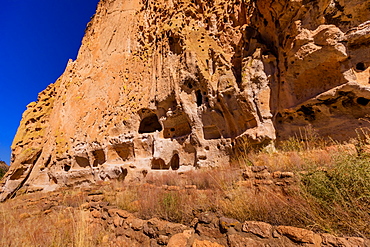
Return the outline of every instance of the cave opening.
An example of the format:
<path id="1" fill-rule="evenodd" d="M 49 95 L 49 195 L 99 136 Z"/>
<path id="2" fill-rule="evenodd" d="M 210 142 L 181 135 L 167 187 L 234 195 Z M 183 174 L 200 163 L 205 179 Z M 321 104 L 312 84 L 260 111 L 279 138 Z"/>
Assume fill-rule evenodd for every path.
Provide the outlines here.
<path id="1" fill-rule="evenodd" d="M 198 107 L 202 105 L 203 103 L 203 98 L 202 94 L 200 90 L 197 90 L 196 93 L 196 102 Z"/>
<path id="2" fill-rule="evenodd" d="M 105 163 L 106 161 L 105 153 L 104 152 L 101 148 L 100 150 L 96 150 L 92 152 L 94 157 L 93 167 L 98 167 L 98 165 L 101 165 Z"/>
<path id="3" fill-rule="evenodd" d="M 169 45 L 170 51 L 174 54 L 179 55 L 181 54 L 183 50 L 182 48 L 180 39 L 175 37 L 169 37 L 168 42 L 169 40 Z"/>
<path id="4" fill-rule="evenodd" d="M 135 156 L 134 151 L 134 146 L 132 144 L 128 144 L 125 143 L 121 144 L 120 144 L 113 146 L 113 148 L 117 154 L 122 160 L 123 161 L 129 160 L 130 158 Z"/>
<path id="5" fill-rule="evenodd" d="M 171 157 L 170 166 L 172 170 L 178 170 L 180 167 L 180 161 L 179 156 L 178 154 L 174 154 L 172 158 Z"/>
<path id="6" fill-rule="evenodd" d="M 152 133 L 156 131 L 162 131 L 162 127 L 160 123 L 159 122 L 157 115 L 153 114 L 143 119 L 142 120 L 140 124 L 139 131 L 140 134 L 147 133 Z"/>
<path id="7" fill-rule="evenodd" d="M 356 64 L 356 70 L 361 71 L 365 71 L 366 69 L 366 67 L 364 63 L 362 62 L 360 62 Z"/>
<path id="8" fill-rule="evenodd" d="M 154 170 L 168 170 L 169 168 L 169 166 L 167 166 L 164 160 L 160 158 L 154 158 L 152 161 L 152 167 L 150 167 Z"/>
<path id="9" fill-rule="evenodd" d="M 358 97 L 360 98 L 357 98 L 356 102 L 361 105 L 364 106 L 366 106 L 370 101 L 370 100 L 363 97 Z"/>
<path id="10" fill-rule="evenodd" d="M 185 113 L 182 112 L 175 115 L 176 116 L 169 117 L 165 120 L 163 122 L 163 128 L 164 126 L 163 134 L 164 138 L 177 138 L 190 135 L 192 131 L 191 127 L 189 123 L 189 119 Z"/>
<path id="11" fill-rule="evenodd" d="M 67 164 L 64 164 L 63 169 L 64 171 L 68 172 L 71 168 L 71 166 Z"/>
<path id="12" fill-rule="evenodd" d="M 76 156 L 75 159 L 78 166 L 82 168 L 85 168 L 90 166 L 89 160 L 87 158 L 83 157 Z"/>

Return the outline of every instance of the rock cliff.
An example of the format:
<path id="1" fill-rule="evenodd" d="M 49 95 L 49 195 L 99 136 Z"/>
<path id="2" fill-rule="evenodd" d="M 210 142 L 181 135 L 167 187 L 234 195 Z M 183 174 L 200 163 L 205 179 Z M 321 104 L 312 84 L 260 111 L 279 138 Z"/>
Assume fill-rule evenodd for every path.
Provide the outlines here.
<path id="1" fill-rule="evenodd" d="M 305 126 L 311 125 L 319 134 L 343 141 L 355 136 L 357 128 L 370 126 L 368 119 L 370 96 L 369 78 L 370 52 L 370 0 L 318 0 L 314 1 L 296 0 L 213 0 L 101 0 L 95 15 L 87 27 L 77 59 L 68 62 L 65 72 L 56 82 L 40 93 L 37 101 L 28 105 L 13 143 L 11 168 L 2 181 L 1 200 L 8 198 L 18 190 L 52 190 L 60 186 L 74 186 L 112 179 L 139 180 L 152 170 L 186 170 L 202 167 L 216 166 L 229 161 L 233 149 L 248 143 L 252 145 L 269 144 L 276 140 L 287 138 L 297 133 Z"/>

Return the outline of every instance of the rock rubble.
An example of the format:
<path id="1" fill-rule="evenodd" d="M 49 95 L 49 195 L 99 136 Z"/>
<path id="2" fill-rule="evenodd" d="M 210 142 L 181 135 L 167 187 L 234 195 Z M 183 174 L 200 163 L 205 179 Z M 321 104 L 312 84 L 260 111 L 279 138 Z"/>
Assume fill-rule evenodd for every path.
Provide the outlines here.
<path id="1" fill-rule="evenodd" d="M 38 100 L 29 104 L 24 114 L 12 146 L 11 168 L 1 182 L 0 201 L 12 197 L 20 190 L 33 191 L 51 191 L 63 186 L 77 186 L 110 180 L 141 181 L 148 173 L 172 170 L 184 171 L 227 163 L 235 150 L 248 146 L 272 145 L 275 140 L 282 140 L 299 134 L 304 139 L 304 127 L 310 126 L 320 135 L 343 141 L 357 136 L 359 128 L 370 127 L 368 104 L 370 100 L 369 79 L 370 52 L 369 39 L 369 1 L 343 0 L 294 1 L 290 0 L 258 1 L 220 0 L 211 1 L 193 0 L 101 0 L 94 16 L 88 25 L 76 61 L 69 61 L 61 77 L 39 94 Z"/>
<path id="2" fill-rule="evenodd" d="M 230 247 L 251 246 L 261 247 L 268 246 L 300 246 L 365 247 L 370 246 L 369 240 L 357 237 L 338 237 L 325 233 L 317 233 L 310 230 L 288 226 L 275 226 L 264 222 L 252 221 L 240 222 L 234 219 L 221 216 L 213 212 L 201 212 L 187 225 L 162 220 L 158 218 L 142 219 L 129 212 L 112 205 L 105 199 L 103 191 L 95 188 L 75 192 L 75 197 L 84 199 L 79 202 L 68 197 L 62 196 L 63 192 L 50 192 L 41 196 L 37 195 L 29 199 L 15 199 L 21 201 L 13 202 L 14 208 L 23 208 L 29 212 L 18 215 L 19 219 L 31 219 L 37 215 L 51 215 L 56 211 L 62 211 L 79 212 L 87 216 L 88 227 L 92 228 L 105 229 L 106 235 L 102 239 L 102 246 L 126 246 L 155 247 L 160 246 L 183 247 L 217 247 L 226 246 Z"/>

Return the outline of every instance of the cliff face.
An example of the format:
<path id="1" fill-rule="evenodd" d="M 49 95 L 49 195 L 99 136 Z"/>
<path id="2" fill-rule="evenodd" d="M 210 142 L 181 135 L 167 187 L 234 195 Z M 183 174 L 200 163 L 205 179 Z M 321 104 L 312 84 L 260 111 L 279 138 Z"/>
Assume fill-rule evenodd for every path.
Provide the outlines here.
<path id="1" fill-rule="evenodd" d="M 28 190 L 51 190 L 63 185 L 77 185 L 110 179 L 139 180 L 151 170 L 165 169 L 184 170 L 217 165 L 228 161 L 233 149 L 247 142 L 253 144 L 268 144 L 276 139 L 283 139 L 295 134 L 304 126 L 311 125 L 319 134 L 341 140 L 346 140 L 356 135 L 355 128 L 370 126 L 366 118 L 369 113 L 370 91 L 369 85 L 370 45 L 370 1 L 348 0 L 327 0 L 307 1 L 301 0 L 257 1 L 223 0 L 208 1 L 196 0 L 102 0 L 93 19 L 88 25 L 77 59 L 69 62 L 63 75 L 39 95 L 38 101 L 28 105 L 13 143 L 12 165 L 2 182 L 2 199 L 7 198 L 21 188 Z"/>

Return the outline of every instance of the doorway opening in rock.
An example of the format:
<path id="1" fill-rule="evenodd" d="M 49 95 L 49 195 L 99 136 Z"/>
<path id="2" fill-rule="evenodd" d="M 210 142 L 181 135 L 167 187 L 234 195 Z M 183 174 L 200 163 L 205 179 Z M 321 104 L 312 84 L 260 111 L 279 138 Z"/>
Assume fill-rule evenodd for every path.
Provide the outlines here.
<path id="1" fill-rule="evenodd" d="M 157 115 L 153 114 L 143 119 L 142 120 L 140 124 L 139 131 L 140 134 L 147 133 L 152 133 L 156 131 L 162 131 L 162 127 L 160 123 L 159 122 Z"/>
<path id="2" fill-rule="evenodd" d="M 196 93 L 196 102 L 198 107 L 202 105 L 203 103 L 203 98 L 202 94 L 200 90 L 197 90 Z"/>
<path id="3" fill-rule="evenodd" d="M 63 166 L 64 171 L 68 172 L 71 168 L 71 166 L 66 164 Z"/>
<path id="4" fill-rule="evenodd" d="M 87 158 L 83 157 L 76 156 L 75 158 L 76 160 L 77 165 L 82 168 L 85 168 L 90 166 L 89 160 Z"/>
<path id="5" fill-rule="evenodd" d="M 170 51 L 174 54 L 179 55 L 181 54 L 183 50 L 180 42 L 180 39 L 175 37 L 169 37 L 169 43 Z"/>
<path id="6" fill-rule="evenodd" d="M 120 171 L 121 169 L 121 173 L 118 177 L 117 180 L 120 181 L 124 181 L 128 173 L 128 170 L 126 168 L 122 168 L 121 166 Z"/>
<path id="7" fill-rule="evenodd" d="M 94 157 L 93 167 L 98 167 L 98 165 L 101 165 L 105 163 L 106 161 L 105 153 L 104 152 L 101 148 L 100 150 L 96 150 L 92 152 Z"/>
<path id="8" fill-rule="evenodd" d="M 186 114 L 182 113 L 176 115 L 172 117 L 168 117 L 163 123 L 164 131 L 163 129 L 164 138 L 176 138 L 190 135 L 192 131 L 191 127 L 189 123 L 189 120 Z"/>
<path id="9" fill-rule="evenodd" d="M 369 99 L 362 97 L 358 97 L 360 98 L 356 98 L 358 99 L 356 100 L 358 104 L 363 105 L 361 106 L 366 106 L 370 101 Z"/>
<path id="10" fill-rule="evenodd" d="M 113 148 L 121 159 L 123 160 L 121 161 L 125 161 L 135 156 L 134 151 L 134 147 L 132 143 L 121 143 L 123 144 L 118 144 L 113 146 Z"/>
<path id="11" fill-rule="evenodd" d="M 160 158 L 154 158 L 152 161 L 152 169 L 155 170 L 168 170 L 169 168 L 168 164 L 167 166 L 164 160 Z"/>
<path id="12" fill-rule="evenodd" d="M 365 71 L 366 69 L 366 67 L 364 63 L 362 62 L 358 63 L 356 65 L 356 70 L 361 71 Z"/>
<path id="13" fill-rule="evenodd" d="M 172 158 L 171 157 L 170 166 L 172 170 L 178 170 L 180 167 L 180 161 L 179 156 L 178 154 L 174 154 Z"/>

